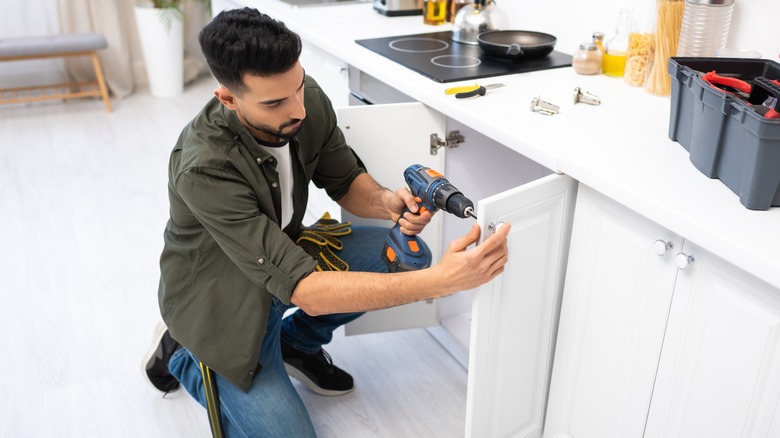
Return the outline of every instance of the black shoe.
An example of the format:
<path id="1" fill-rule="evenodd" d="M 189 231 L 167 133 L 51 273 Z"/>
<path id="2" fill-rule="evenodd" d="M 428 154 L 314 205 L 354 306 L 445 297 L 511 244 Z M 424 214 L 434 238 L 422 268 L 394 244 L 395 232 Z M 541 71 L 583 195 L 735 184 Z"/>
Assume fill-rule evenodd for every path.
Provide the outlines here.
<path id="1" fill-rule="evenodd" d="M 330 355 L 322 349 L 314 354 L 307 354 L 294 349 L 283 341 L 281 341 L 282 356 L 287 374 L 299 381 L 315 393 L 326 396 L 333 396 L 342 395 L 350 392 L 354 389 L 353 379 L 348 373 L 333 365 Z"/>
<path id="2" fill-rule="evenodd" d="M 156 328 L 153 342 L 143 361 L 143 366 L 144 374 L 153 386 L 164 393 L 172 392 L 178 388 L 180 384 L 171 374 L 168 367 L 169 361 L 173 354 L 181 345 L 171 337 L 164 323 L 160 323 Z"/>

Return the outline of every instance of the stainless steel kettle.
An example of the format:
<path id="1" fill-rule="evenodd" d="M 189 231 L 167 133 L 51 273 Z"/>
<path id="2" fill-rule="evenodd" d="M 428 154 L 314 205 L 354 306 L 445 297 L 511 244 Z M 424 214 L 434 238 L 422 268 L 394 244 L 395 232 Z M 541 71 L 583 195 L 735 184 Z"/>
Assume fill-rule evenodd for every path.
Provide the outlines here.
<path id="1" fill-rule="evenodd" d="M 453 34 L 452 39 L 457 42 L 474 45 L 478 45 L 477 37 L 480 33 L 492 30 L 498 30 L 505 29 L 508 24 L 507 18 L 503 11 L 497 8 L 493 0 L 475 0 L 474 4 L 462 7 L 457 13 L 454 19 L 453 26 Z"/>

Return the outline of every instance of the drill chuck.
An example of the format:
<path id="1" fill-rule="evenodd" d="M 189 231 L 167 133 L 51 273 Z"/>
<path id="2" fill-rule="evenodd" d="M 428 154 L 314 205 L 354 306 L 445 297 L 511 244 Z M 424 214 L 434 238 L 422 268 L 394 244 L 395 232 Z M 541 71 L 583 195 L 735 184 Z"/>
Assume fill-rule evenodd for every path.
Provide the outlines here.
<path id="1" fill-rule="evenodd" d="M 473 213 L 474 208 L 473 203 L 460 192 L 458 192 L 447 198 L 446 207 L 441 209 L 463 219 L 469 216 L 475 217 Z"/>

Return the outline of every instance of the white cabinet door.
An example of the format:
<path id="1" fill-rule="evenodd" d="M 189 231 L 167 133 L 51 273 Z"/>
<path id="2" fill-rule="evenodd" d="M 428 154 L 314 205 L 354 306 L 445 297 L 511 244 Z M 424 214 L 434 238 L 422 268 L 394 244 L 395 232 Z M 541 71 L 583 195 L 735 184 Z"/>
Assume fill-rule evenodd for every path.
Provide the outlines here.
<path id="1" fill-rule="evenodd" d="M 479 289 L 474 298 L 470 354 L 466 429 L 467 437 L 536 437 L 541 436 L 555 341 L 555 336 L 571 228 L 571 220 L 577 188 L 576 180 L 564 175 L 551 175 L 522 186 L 480 201 L 478 205 L 478 218 L 483 231 L 482 239 L 489 235 L 488 224 L 501 222 L 513 224 L 509 238 L 509 259 L 503 274 Z"/>
<path id="2" fill-rule="evenodd" d="M 548 438 L 638 438 L 643 435 L 677 270 L 673 263 L 674 250 L 681 248 L 681 238 L 582 185 L 578 195 L 558 336 L 544 435 Z M 654 246 L 658 240 L 671 243 L 674 249 L 660 256 L 655 253 Z"/>
<path id="3" fill-rule="evenodd" d="M 441 138 L 445 137 L 444 127 L 445 119 L 441 114 L 419 103 L 394 104 L 347 107 L 337 109 L 339 123 L 348 143 L 364 162 L 368 171 L 380 184 L 393 190 L 406 186 L 403 176 L 404 169 L 413 164 L 420 164 L 444 173 L 444 150 L 440 149 L 437 155 L 430 155 L 430 136 L 435 133 Z M 368 313 L 345 327 L 347 335 L 429 326 L 439 324 L 436 301 L 430 300 Z M 421 235 L 432 251 L 434 263 L 438 261 L 441 253 L 442 213 L 437 213 Z M 342 212 L 342 217 L 351 220 L 355 223 L 385 226 L 389 228 L 393 226 L 392 221 L 366 220 Z M 382 248 L 377 248 L 378 255 Z"/>
<path id="4" fill-rule="evenodd" d="M 780 292 L 687 241 L 683 253 L 694 257 L 694 262 L 678 274 L 645 437 L 700 437 L 715 438 L 760 437 L 780 437 Z"/>

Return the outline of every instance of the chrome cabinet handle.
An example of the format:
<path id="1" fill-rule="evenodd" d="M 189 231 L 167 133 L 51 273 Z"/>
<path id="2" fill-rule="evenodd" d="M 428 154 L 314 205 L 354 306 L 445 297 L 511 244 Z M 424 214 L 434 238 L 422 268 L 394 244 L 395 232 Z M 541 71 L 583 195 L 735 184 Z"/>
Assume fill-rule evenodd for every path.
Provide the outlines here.
<path id="1" fill-rule="evenodd" d="M 496 233 L 504 224 L 503 222 L 491 222 L 490 224 L 489 222 L 488 228 L 492 233 Z"/>
<path id="2" fill-rule="evenodd" d="M 680 270 L 684 270 L 691 264 L 695 263 L 695 257 L 691 256 L 684 253 L 678 253 L 675 258 L 675 263 Z"/>
<path id="3" fill-rule="evenodd" d="M 669 251 L 673 250 L 673 245 L 671 242 L 667 242 L 660 239 L 655 241 L 653 247 L 655 252 L 659 256 L 663 256 Z"/>

